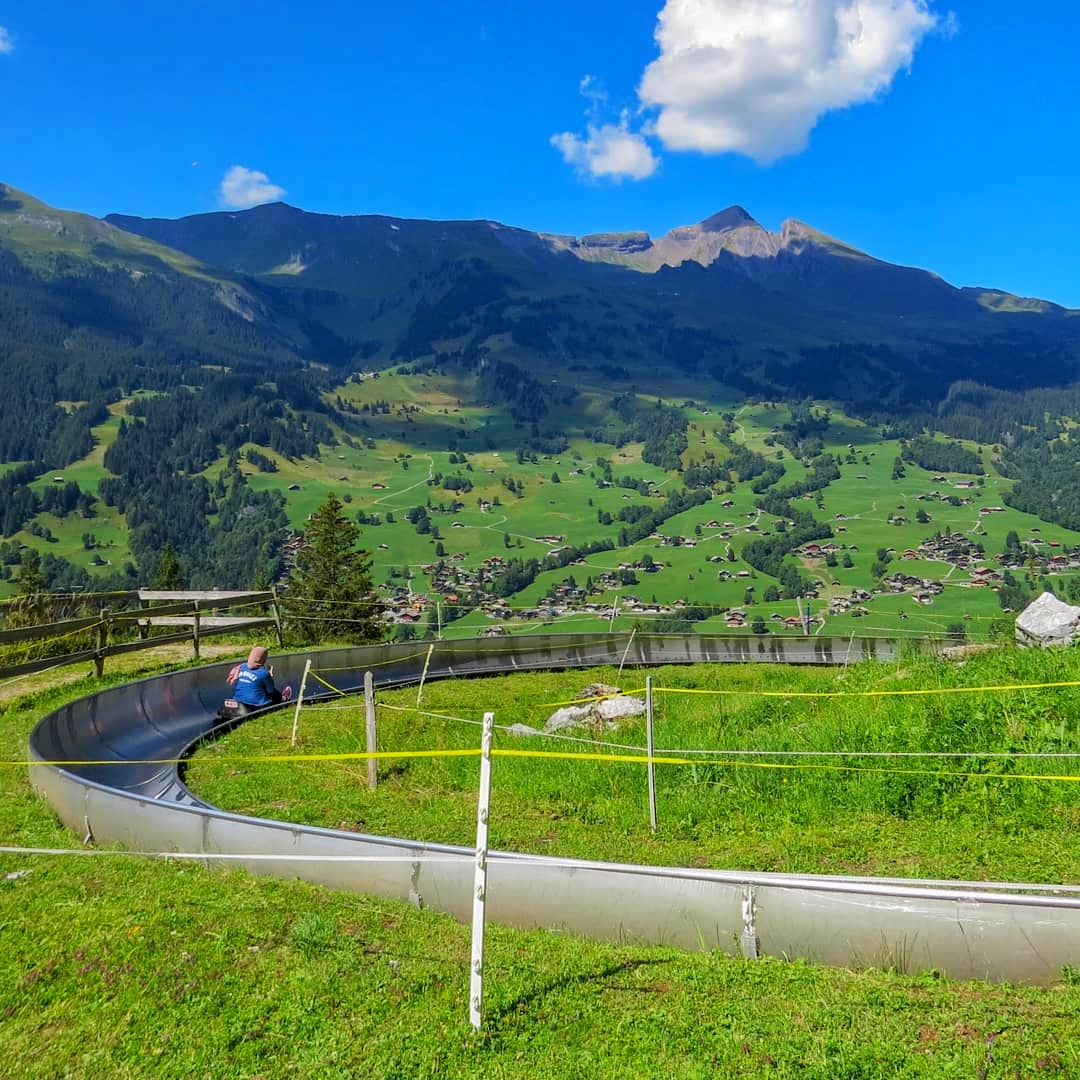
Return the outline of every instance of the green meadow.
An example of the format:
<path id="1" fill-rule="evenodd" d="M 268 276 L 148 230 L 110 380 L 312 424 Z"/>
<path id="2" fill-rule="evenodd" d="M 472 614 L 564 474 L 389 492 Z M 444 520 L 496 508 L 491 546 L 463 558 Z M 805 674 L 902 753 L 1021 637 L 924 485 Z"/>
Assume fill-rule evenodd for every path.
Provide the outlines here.
<path id="1" fill-rule="evenodd" d="M 316 458 L 288 459 L 263 449 L 278 471 L 261 473 L 240 456 L 252 488 L 282 491 L 290 523 L 297 531 L 331 491 L 346 501 L 348 513 L 364 514 L 363 541 L 373 556 L 374 580 L 387 596 L 399 588 L 433 605 L 438 599 L 427 570 L 441 558 L 460 571 L 473 571 L 490 557 L 541 559 L 555 546 L 617 541 L 624 524 L 617 515 L 630 507 L 661 508 L 664 493 L 681 487 L 679 475 L 641 461 L 642 443 L 613 446 L 586 438 L 610 417 L 610 393 L 586 384 L 560 419 L 569 437 L 561 453 L 519 453 L 529 434 L 492 405 L 467 399 L 465 385 L 446 375 L 387 373 L 341 386 L 335 394 L 358 412 L 354 426 Z M 969 571 L 923 557 L 902 557 L 938 532 L 955 532 L 983 546 L 990 567 L 1010 531 L 1057 553 L 1080 547 L 1080 534 L 1004 506 L 1010 482 L 996 470 L 993 448 L 961 444 L 980 453 L 986 476 L 937 473 L 906 462 L 901 478 L 893 475 L 900 444 L 833 409 L 823 448 L 841 460 L 840 475 L 815 498 L 796 498 L 795 505 L 829 524 L 849 566 L 790 554 L 784 560 L 819 585 L 817 598 L 809 600 L 813 634 L 937 636 L 961 626 L 969 639 L 985 639 L 1005 624 L 996 589 L 973 582 Z M 544 626 L 646 628 L 662 618 L 678 617 L 677 603 L 738 609 L 746 615 L 743 628 L 729 628 L 723 615 L 701 621 L 701 631 L 748 633 L 759 616 L 770 633 L 797 633 L 782 621 L 806 613 L 806 604 L 764 599 L 776 580 L 748 565 L 740 555 L 747 542 L 777 532 L 779 520 L 754 506 L 759 497 L 746 480 L 661 524 L 659 532 L 674 543 L 651 538 L 587 556 L 570 567 L 545 572 L 505 601 L 512 615 L 496 620 L 476 613 L 443 630 L 455 636 L 497 626 L 509 633 L 532 632 L 542 623 L 519 612 L 535 608 L 571 575 L 578 586 L 649 556 L 659 567 L 633 583 L 598 589 L 586 599 L 606 612 L 561 611 L 545 616 Z M 785 469 L 780 485 L 802 480 L 808 469 L 775 441 L 778 428 L 792 418 L 789 408 L 772 402 L 694 401 L 672 394 L 666 402 L 683 407 L 689 426 L 683 465 L 729 456 L 716 433 L 725 429 L 724 412 L 734 415 L 733 443 L 753 449 Z M 14 539 L 103 571 L 128 559 L 124 521 L 100 502 L 95 519 L 40 517 L 53 540 L 21 532 Z M 97 445 L 88 457 L 63 470 L 63 476 L 94 492 L 103 473 L 102 459 L 126 407 L 123 401 L 96 431 Z M 944 590 L 922 605 L 910 595 L 882 592 L 871 570 L 882 550 L 891 557 L 887 569 L 942 583 Z M 1034 562 L 1021 572 L 1035 592 L 1050 582 L 1064 595 L 1077 570 L 1062 569 L 1048 579 Z M 431 533 L 419 534 L 405 514 L 430 504 Z M 830 611 L 829 600 L 850 597 L 854 589 L 873 594 L 847 611 Z M 650 496 L 617 485 L 627 478 L 652 484 Z M 666 613 L 627 610 L 634 602 L 667 607 Z M 92 531 L 97 547 L 88 551 L 82 541 Z M 469 489 L 449 490 L 447 480 Z M 215 477 L 225 461 L 205 473 Z M 613 483 L 602 484 L 605 466 Z"/>
<path id="2" fill-rule="evenodd" d="M 319 825 L 469 845 L 475 833 L 476 758 L 392 758 L 394 752 L 477 748 L 483 712 L 496 713 L 490 843 L 499 849 L 616 861 L 807 873 L 863 874 L 940 879 L 1079 882 L 1080 842 L 1071 826 L 1080 817 L 1080 728 L 1074 720 L 1080 700 L 1078 685 L 1002 691 L 1003 686 L 1080 682 L 1080 655 L 1074 650 L 1027 651 L 1002 647 L 953 664 L 911 651 L 896 664 L 862 663 L 830 669 L 718 664 L 645 670 L 609 668 L 437 682 L 378 693 L 378 749 L 385 754 L 376 793 L 366 792 L 364 763 L 365 731 L 362 699 L 338 699 L 301 710 L 296 751 L 291 751 L 292 709 L 262 717 L 206 748 L 190 764 L 185 778 L 194 791 L 228 810 Z M 656 755 L 677 762 L 657 765 L 658 831 L 650 832 L 645 766 L 619 759 L 644 753 L 646 742 L 643 716 L 604 730 L 589 724 L 564 738 L 506 730 L 517 724 L 541 730 L 547 717 L 593 682 L 643 696 L 646 674 L 653 679 Z M 341 761 L 281 764 L 272 755 L 294 752 L 345 756 Z M 575 760 L 582 751 L 598 759 Z"/>
<path id="3" fill-rule="evenodd" d="M 475 1035 L 468 1024 L 469 930 L 448 918 L 398 903 L 178 861 L 159 861 L 82 847 L 30 787 L 24 760 L 26 735 L 43 713 L 103 684 L 68 670 L 4 686 L 0 725 L 0 838 L 7 849 L 49 848 L 73 854 L 0 853 L 0 1019 L 6 1076 L 29 1077 L 385 1078 L 548 1080 L 645 1077 L 949 1078 L 1076 1075 L 1080 1068 L 1080 980 L 1067 968 L 1053 986 L 1034 988 L 766 959 L 754 961 L 654 947 L 592 943 L 558 931 L 487 928 L 484 1026 Z M 659 833 L 650 837 L 642 767 L 604 761 L 584 768 L 550 759 L 499 759 L 493 772 L 492 841 L 550 851 L 582 851 L 711 865 L 808 866 L 847 870 L 1075 880 L 1075 802 L 1066 784 L 1006 778 L 1004 765 L 964 766 L 973 777 L 792 774 L 715 764 L 659 770 Z M 712 738 L 727 746 L 882 746 L 1075 748 L 1076 689 L 881 700 L 871 711 L 857 700 L 761 698 L 759 690 L 971 686 L 986 681 L 1077 678 L 1076 654 L 1004 651 L 958 667 L 911 658 L 882 668 L 854 666 L 842 672 L 721 669 L 717 674 L 739 695 L 692 710 L 658 694 L 658 741 Z M 367 794 L 361 762 L 256 766 L 228 761 L 246 747 L 273 752 L 287 747 L 289 718 L 281 711 L 257 720 L 197 754 L 187 779 L 225 805 L 347 828 L 388 828 L 468 842 L 475 818 L 476 760 L 382 764 L 378 791 Z M 424 710 L 468 717 L 495 703 L 498 719 L 536 723 L 553 700 L 601 672 L 427 684 Z M 476 726 L 379 710 L 381 744 L 476 745 Z M 310 707 L 301 717 L 302 747 L 355 751 L 363 737 L 361 713 Z M 107 682 L 154 674 L 143 654 L 111 663 Z M 652 672 L 659 685 L 687 687 L 707 675 L 690 668 Z M 738 834 L 750 824 L 752 800 L 779 833 Z M 416 706 L 416 687 L 379 700 Z M 620 683 L 640 687 L 643 671 L 623 671 Z M 617 740 L 639 741 L 633 728 Z"/>

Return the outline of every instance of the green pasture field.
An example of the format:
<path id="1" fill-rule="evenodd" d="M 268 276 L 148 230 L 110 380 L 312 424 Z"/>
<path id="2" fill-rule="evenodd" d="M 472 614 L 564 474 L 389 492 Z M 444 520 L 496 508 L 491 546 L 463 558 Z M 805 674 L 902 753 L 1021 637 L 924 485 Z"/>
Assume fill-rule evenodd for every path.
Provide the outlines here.
<path id="1" fill-rule="evenodd" d="M 666 948 L 595 944 L 553 931 L 486 930 L 485 1028 L 474 1036 L 467 1022 L 469 930 L 445 917 L 408 906 L 191 864 L 112 855 L 51 856 L 0 852 L 0 1019 L 6 1076 L 21 1078 L 324 1078 L 582 1080 L 649 1077 L 684 1080 L 724 1077 L 968 1078 L 975 1076 L 1073 1076 L 1080 1068 L 1080 981 L 1071 970 L 1046 989 L 958 982 L 885 970 L 849 971 L 774 960 L 744 961 L 713 953 L 693 955 Z M 31 788 L 23 761 L 27 734 L 43 713 L 102 684 L 90 677 L 60 686 L 70 673 L 51 672 L 5 690 L 0 729 L 0 836 L 5 847 L 82 848 Z M 322 769 L 323 793 L 311 814 L 338 822 L 375 821 L 387 793 L 396 789 L 404 826 L 430 807 L 429 830 L 448 801 L 456 808 L 447 829 L 474 818 L 475 762 L 467 762 L 454 788 L 426 790 L 420 772 L 384 769 L 378 793 L 366 795 L 356 762 Z M 280 742 L 287 718 L 278 712 L 197 757 L 193 780 L 232 783 L 257 798 L 251 776 L 233 777 L 221 756 L 260 731 L 262 746 Z M 579 777 L 549 819 L 530 817 L 524 827 L 545 849 L 559 845 L 585 813 Z M 301 715 L 305 747 L 319 738 L 356 747 L 355 717 L 312 708 Z M 633 782 L 640 788 L 634 831 L 647 820 L 640 767 L 605 765 L 594 774 L 616 790 Z M 850 840 L 826 843 L 837 865 L 860 865 L 871 839 L 839 821 Z M 688 834 L 694 823 L 677 819 L 673 779 L 661 772 L 660 830 Z M 492 826 L 506 839 L 510 769 L 496 761 Z M 153 674 L 142 655 L 111 660 L 109 682 Z M 1013 719 L 1032 728 L 1053 723 L 1056 701 L 1040 716 L 1031 693 Z M 307 767 L 275 766 L 280 784 L 287 768 L 306 799 L 316 779 Z M 1039 834 L 1027 846 L 1026 877 L 1047 869 Z M 488 703 L 497 683 L 476 682 L 470 706 Z M 445 703 L 454 684 L 428 685 L 426 703 Z M 543 802 L 559 774 L 554 762 L 541 773 Z M 604 821 L 614 805 L 614 793 L 598 798 L 593 814 Z M 537 681 L 529 695 L 537 702 L 562 687 Z M 698 785 L 730 798 L 720 781 L 701 772 Z M 995 781 L 985 780 L 987 813 L 996 813 Z M 270 808 L 279 817 L 299 810 L 297 795 L 288 792 L 289 807 Z M 942 679 L 996 674 L 948 669 Z"/>
<path id="2" fill-rule="evenodd" d="M 476 748 L 483 712 L 496 713 L 496 748 L 536 751 L 537 757 L 495 759 L 490 843 L 501 849 L 620 861 L 769 871 L 1080 883 L 1080 767 L 1075 759 L 1007 756 L 1021 754 L 1080 754 L 1080 687 L 960 693 L 957 688 L 1080 681 L 1080 653 L 1073 649 L 1034 653 L 1003 647 L 952 666 L 912 651 L 897 664 L 865 663 L 825 670 L 766 665 L 700 665 L 653 670 L 657 755 L 692 758 L 695 764 L 659 765 L 657 771 L 659 831 L 650 833 L 643 765 L 618 763 L 619 755 L 644 752 L 644 718 L 625 723 L 614 731 L 578 730 L 573 740 L 510 734 L 501 729 L 520 723 L 539 730 L 554 709 L 597 681 L 641 694 L 647 671 L 615 668 L 439 682 L 378 695 L 379 751 Z M 365 791 L 363 760 L 291 766 L 237 760 L 289 751 L 292 713 L 275 713 L 243 727 L 197 756 L 186 773 L 192 790 L 231 811 L 468 846 L 475 827 L 476 759 L 460 757 L 382 761 L 378 791 Z M 302 710 L 298 750 L 315 754 L 362 754 L 365 736 L 362 699 L 339 699 Z M 564 760 L 558 752 L 600 752 L 602 761 Z"/>
<path id="3" fill-rule="evenodd" d="M 598 457 L 610 461 L 614 478 L 632 477 L 653 482 L 660 493 L 680 487 L 678 476 L 641 461 L 641 443 L 617 447 L 589 441 L 582 431 L 609 418 L 610 394 L 587 384 L 559 419 L 570 434 L 566 451 L 519 463 L 516 455 L 529 433 L 488 403 L 468 399 L 471 387 L 449 375 L 388 373 L 345 385 L 335 392 L 353 405 L 390 401 L 390 414 L 361 414 L 352 432 L 338 431 L 342 445 L 322 447 L 319 457 L 289 460 L 264 449 L 279 471 L 260 473 L 241 456 L 241 465 L 253 489 L 282 491 L 290 524 L 297 531 L 331 491 L 346 501 L 348 512 L 379 516 L 382 524 L 362 526 L 362 543 L 371 551 L 375 584 L 388 588 L 404 585 L 434 601 L 425 567 L 437 562 L 436 545 L 459 569 L 473 569 L 492 556 L 542 559 L 553 546 L 538 537 L 563 536 L 569 545 L 619 538 L 619 510 L 633 505 L 662 506 L 662 499 L 615 486 L 599 487 Z M 821 581 L 820 595 L 811 602 L 815 633 L 913 635 L 963 624 L 968 637 L 984 639 L 1003 616 L 995 589 L 972 587 L 970 574 L 941 562 L 900 557 L 939 531 L 958 532 L 984 545 L 989 566 L 1013 529 L 1023 541 L 1042 540 L 1046 552 L 1080 546 L 1080 534 L 1004 506 L 1003 496 L 1011 484 L 995 470 L 993 447 L 981 447 L 984 478 L 947 473 L 935 484 L 932 472 L 908 463 L 901 479 L 891 479 L 900 443 L 881 438 L 879 431 L 833 409 L 824 447 L 840 460 L 841 476 L 822 491 L 820 509 L 809 496 L 794 503 L 830 524 L 854 565 L 827 567 L 824 560 L 787 556 L 807 577 Z M 664 567 L 656 574 L 639 574 L 639 583 L 589 597 L 609 606 L 619 593 L 662 604 L 714 605 L 744 610 L 748 627 L 760 615 L 771 633 L 793 633 L 776 620 L 799 614 L 795 601 L 765 602 L 764 595 L 775 579 L 752 569 L 740 556 L 745 544 L 777 529 L 776 518 L 757 511 L 750 482 L 744 482 L 663 523 L 660 533 L 690 541 L 684 546 L 667 546 L 654 539 L 588 556 L 582 564 L 540 574 L 534 583 L 506 600 L 511 608 L 533 608 L 570 574 L 579 583 L 648 554 Z M 727 452 L 716 437 L 726 409 L 735 416 L 735 439 L 784 466 L 782 485 L 801 480 L 807 469 L 772 437 L 792 417 L 789 407 L 768 402 L 700 401 L 689 387 L 672 387 L 667 403 L 683 406 L 690 425 L 684 463 L 701 462 L 706 452 L 723 461 Z M 100 503 L 97 519 L 41 517 L 57 539 L 53 545 L 21 531 L 15 539 L 94 569 L 80 539 L 89 530 L 103 547 L 96 553 L 115 567 L 129 558 L 124 521 Z M 870 570 L 881 548 L 893 554 L 888 570 L 945 582 L 945 591 L 923 606 L 906 595 L 876 594 L 864 604 L 869 613 L 829 613 L 828 600 L 878 588 Z M 115 436 L 126 401 L 95 432 L 98 444 L 90 455 L 61 473 L 96 491 L 105 449 Z M 439 534 L 418 535 L 404 514 L 432 502 L 431 521 Z M 474 488 L 460 493 L 427 484 L 435 475 L 467 477 Z M 919 497 L 935 492 L 972 500 L 959 506 Z M 449 462 L 450 446 L 467 453 L 467 464 Z M 699 628 L 713 632 L 726 628 L 723 619 L 713 618 Z M 617 626 L 647 625 L 647 615 L 634 620 L 620 615 Z M 507 477 L 524 485 L 521 497 L 506 489 Z M 482 615 L 454 630 L 491 625 Z M 508 630 L 534 630 L 537 624 L 509 621 Z M 437 506 L 461 502 L 457 512 L 437 513 Z M 224 465 L 224 459 L 205 471 L 212 480 Z M 564 618 L 593 624 L 587 612 Z M 931 516 L 926 524 L 914 520 L 919 509 Z M 1003 507 L 1003 511 L 979 515 L 981 507 Z M 1052 578 L 1065 585 L 1075 570 Z M 602 512 L 615 519 L 607 526 L 597 520 Z M 43 487 L 52 482 L 50 473 L 36 482 Z"/>
<path id="4" fill-rule="evenodd" d="M 74 514 L 62 519 L 50 514 L 40 514 L 37 519 L 40 524 L 49 529 L 55 539 L 52 543 L 23 529 L 13 535 L 15 540 L 42 553 L 49 552 L 93 573 L 114 570 L 131 557 L 126 538 L 126 524 L 122 515 L 99 500 L 96 506 L 96 515 L 89 519 Z M 117 436 L 121 418 L 127 411 L 130 398 L 109 405 L 110 418 L 92 429 L 96 445 L 87 456 L 62 469 L 46 472 L 30 486 L 39 491 L 57 482 L 53 478 L 62 476 L 65 483 L 75 481 L 82 490 L 97 494 L 100 481 L 106 473 L 103 464 L 104 454 Z M 81 537 L 88 532 L 93 533 L 98 546 L 92 551 L 85 549 Z M 105 564 L 97 567 L 91 561 L 96 553 Z"/>

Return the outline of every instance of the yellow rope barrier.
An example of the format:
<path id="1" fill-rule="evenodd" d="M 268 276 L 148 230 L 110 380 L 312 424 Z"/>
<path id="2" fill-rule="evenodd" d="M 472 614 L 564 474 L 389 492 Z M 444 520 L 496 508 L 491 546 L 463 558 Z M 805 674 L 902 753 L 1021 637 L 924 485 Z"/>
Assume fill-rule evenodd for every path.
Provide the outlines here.
<path id="1" fill-rule="evenodd" d="M 494 748 L 491 752 L 494 757 L 581 761 L 599 761 L 613 764 L 698 766 L 707 765 L 790 771 L 818 771 L 963 779 L 1080 782 L 1080 775 L 965 772 L 917 769 L 904 769 L 807 763 L 758 762 L 720 758 L 713 759 L 641 754 L 611 754 L 592 751 L 548 751 L 502 748 Z M 348 752 L 318 754 L 252 755 L 228 756 L 212 759 L 217 763 L 286 763 L 466 757 L 480 757 L 481 748 Z M 0 765 L 67 767 L 121 765 L 172 765 L 188 759 L 167 758 L 138 761 L 127 760 L 57 761 L 0 761 Z"/>
<path id="2" fill-rule="evenodd" d="M 312 668 L 308 672 L 309 675 L 332 691 L 342 696 L 346 696 L 346 692 L 336 687 L 320 676 L 316 670 Z"/>
<path id="3" fill-rule="evenodd" d="M 653 693 L 714 696 L 725 695 L 747 695 L 792 698 L 909 696 L 960 693 L 984 693 L 1071 687 L 1080 687 L 1080 680 L 1043 683 L 1013 684 L 967 687 L 942 687 L 856 691 L 773 691 L 749 689 L 723 689 L 709 690 L 705 689 L 653 687 Z"/>

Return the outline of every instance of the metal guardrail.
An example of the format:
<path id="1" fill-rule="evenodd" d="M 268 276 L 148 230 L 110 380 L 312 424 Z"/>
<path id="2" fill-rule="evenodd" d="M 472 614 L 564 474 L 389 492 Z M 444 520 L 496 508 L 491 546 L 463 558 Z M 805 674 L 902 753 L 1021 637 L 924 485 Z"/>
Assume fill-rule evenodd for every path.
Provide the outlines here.
<path id="1" fill-rule="evenodd" d="M 628 865 L 491 852 L 488 857 L 488 918 L 518 927 L 557 926 L 593 938 L 665 943 L 747 957 L 798 957 L 843 966 L 889 966 L 904 971 L 935 970 L 952 977 L 1046 983 L 1058 980 L 1063 965 L 1080 966 L 1080 890 L 1063 887 L 735 872 Z M 137 850 L 232 853 L 252 872 L 307 879 L 323 885 L 405 900 L 468 920 L 472 903 L 473 854 L 469 849 L 296 825 L 227 813 L 208 805 L 186 788 L 175 765 L 147 763 L 147 759 L 182 758 L 212 733 L 229 663 L 168 674 L 98 692 L 62 707 L 40 720 L 30 738 L 31 779 L 70 829 L 106 844 L 120 844 Z M 439 642 L 425 672 L 427 679 L 621 663 L 639 665 L 745 662 L 834 664 L 865 658 L 896 659 L 900 645 L 888 640 L 656 637 L 601 634 Z M 411 643 L 275 656 L 278 681 L 295 683 L 309 658 L 344 692 L 359 692 L 368 669 L 381 687 L 417 682 L 426 651 Z M 312 861 L 324 856 L 361 857 L 369 861 Z M 449 861 L 424 861 L 432 856 L 460 856 Z M 74 762 L 61 767 L 33 762 Z"/>

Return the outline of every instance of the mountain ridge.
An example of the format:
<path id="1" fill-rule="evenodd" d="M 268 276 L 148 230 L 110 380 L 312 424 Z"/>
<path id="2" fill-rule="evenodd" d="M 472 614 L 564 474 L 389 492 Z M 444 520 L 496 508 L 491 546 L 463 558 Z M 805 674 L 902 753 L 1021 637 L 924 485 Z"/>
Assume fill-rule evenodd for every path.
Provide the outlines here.
<path id="1" fill-rule="evenodd" d="M 504 373 L 503 385 L 530 385 L 533 400 L 552 396 L 541 389 L 570 370 L 620 372 L 621 382 L 661 393 L 666 377 L 706 379 L 771 398 L 821 396 L 861 409 L 930 408 L 959 380 L 1009 389 L 1066 385 L 1080 378 L 1080 320 L 1067 310 L 993 289 L 954 287 L 929 271 L 887 263 L 792 218 L 770 233 L 737 204 L 654 239 L 644 232 L 590 234 L 580 238 L 538 233 L 490 220 L 453 221 L 313 213 L 282 203 L 168 219 L 110 215 L 103 219 L 59 211 L 7 187 L 0 189 L 0 245 L 40 277 L 34 288 L 44 314 L 49 276 L 62 252 L 66 278 L 91 263 L 124 272 L 126 338 L 156 365 L 175 351 L 230 370 L 236 361 L 220 354 L 222 340 L 244 340 L 245 364 L 262 371 L 282 362 L 334 372 L 455 359 L 478 374 L 486 357 L 523 374 Z M 137 278 L 156 269 L 187 297 L 168 318 L 158 303 L 142 315 Z M 219 303 L 253 332 L 227 325 L 194 345 L 210 315 L 184 320 L 184 304 Z M 137 344 L 148 319 L 174 329 L 154 333 L 152 347 Z"/>
<path id="2" fill-rule="evenodd" d="M 284 202 L 274 202 L 244 210 L 225 210 L 173 218 L 147 218 L 118 214 L 107 214 L 103 222 L 186 253 L 205 262 L 256 275 L 289 274 L 300 278 L 313 264 L 303 260 L 331 230 L 354 234 L 395 253 L 401 253 L 401 231 L 417 232 L 424 242 L 443 243 L 472 234 L 474 241 L 485 232 L 491 240 L 542 263 L 546 255 L 569 255 L 581 262 L 619 267 L 650 274 L 665 268 L 677 269 L 690 261 L 707 268 L 719 264 L 763 283 L 789 283 L 795 278 L 784 259 L 803 256 L 848 259 L 881 272 L 920 275 L 955 294 L 982 304 L 990 311 L 1080 313 L 1048 300 L 1014 295 L 996 287 L 953 286 L 928 268 L 889 263 L 794 217 L 785 219 L 776 232 L 765 229 L 739 204 L 732 205 L 690 225 L 677 226 L 655 238 L 642 229 L 577 235 L 537 232 L 485 218 L 443 220 L 372 214 L 339 215 L 308 211 Z M 294 233 L 298 224 L 314 225 L 305 239 L 296 235 L 290 252 L 259 260 L 253 252 L 241 257 L 194 235 L 203 226 L 239 221 L 251 226 L 239 231 L 248 235 L 276 231 Z"/>

